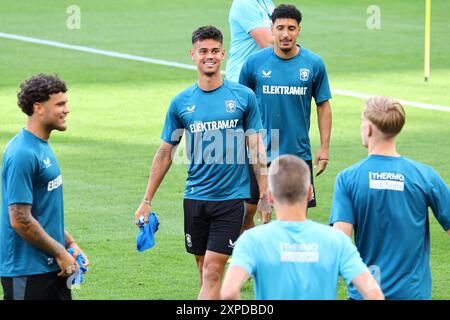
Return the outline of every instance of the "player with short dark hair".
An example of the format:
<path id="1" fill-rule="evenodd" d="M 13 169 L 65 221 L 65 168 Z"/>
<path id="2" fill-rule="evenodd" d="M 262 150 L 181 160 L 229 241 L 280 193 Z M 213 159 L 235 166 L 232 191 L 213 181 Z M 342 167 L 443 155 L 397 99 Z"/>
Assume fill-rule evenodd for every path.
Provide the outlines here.
<path id="1" fill-rule="evenodd" d="M 237 241 L 232 260 L 228 269 L 221 292 L 223 299 L 239 299 L 242 286 L 251 275 L 254 279 L 254 291 L 256 300 L 309 300 L 336 299 L 339 274 L 349 283 L 353 283 L 366 299 L 382 299 L 383 295 L 375 280 L 370 274 L 352 241 L 342 233 L 327 226 L 316 223 L 306 218 L 308 200 L 312 197 L 309 166 L 299 156 L 285 155 L 274 159 L 269 170 L 269 199 L 275 209 L 277 220 L 244 232 Z"/>
<path id="2" fill-rule="evenodd" d="M 264 194 L 266 189 L 266 175 L 261 174 L 266 164 L 264 147 L 259 132 L 262 128 L 256 97 L 250 89 L 237 83 L 222 79 L 220 67 L 224 57 L 221 31 L 214 27 L 206 26 L 195 30 L 192 37 L 193 45 L 190 54 L 198 69 L 198 82 L 184 90 L 173 99 L 168 109 L 162 135 L 162 143 L 154 158 L 144 199 L 135 213 L 135 224 L 142 215 L 147 223 L 152 199 L 172 163 L 172 153 L 179 143 L 184 131 L 186 132 L 187 153 L 190 161 L 184 196 L 184 222 L 186 251 L 194 254 L 200 275 L 201 288 L 198 299 L 218 299 L 221 281 L 227 259 L 231 254 L 239 234 L 245 212 L 244 199 L 249 198 L 249 185 L 248 162 L 246 147 L 247 139 L 259 186 Z M 265 221 L 270 218 L 271 209 L 266 196 L 261 201 L 261 212 Z"/>
<path id="3" fill-rule="evenodd" d="M 368 157 L 343 171 L 336 177 L 330 222 L 334 227 L 344 231 L 350 238 L 355 230 L 355 243 L 364 261 L 377 276 L 380 285 L 387 299 L 431 299 L 430 238 L 428 208 L 432 208 L 435 217 L 450 236 L 450 190 L 445 182 L 431 167 L 401 156 L 396 150 L 396 138 L 402 129 L 405 122 L 405 111 L 398 101 L 385 97 L 374 97 L 367 100 L 362 116 L 361 127 L 361 135 L 364 146 L 368 148 Z M 354 299 L 362 299 L 353 286 L 349 286 L 349 298 Z"/>
<path id="4" fill-rule="evenodd" d="M 74 257 L 82 252 L 71 236 L 64 228 L 64 217 L 62 183 L 62 177 L 57 160 L 48 142 L 52 130 L 66 131 L 66 117 L 69 112 L 66 94 L 67 89 L 65 83 L 56 76 L 40 74 L 22 82 L 18 96 L 18 105 L 28 117 L 26 128 L 16 135 L 6 146 L 2 163 L 2 208 L 0 228 L 0 273 L 5 299 L 10 300 L 46 299 L 57 300 L 71 299 L 71 294 L 65 279 L 78 271 L 79 267 Z M 74 250 L 73 256 L 66 251 L 70 248 Z M 86 260 L 86 266 L 90 263 Z"/>
<path id="5" fill-rule="evenodd" d="M 312 155 L 309 135 L 312 97 L 316 103 L 321 145 L 315 157 L 314 164 L 315 169 L 321 163 L 316 175 L 320 175 L 326 168 L 329 161 L 329 146 L 331 131 L 332 115 L 329 100 L 331 96 L 326 69 L 321 57 L 307 49 L 296 44 L 301 30 L 302 13 L 293 5 L 279 5 L 272 13 L 272 31 L 274 38 L 274 47 L 261 50 L 249 57 L 242 68 L 239 81 L 253 90 L 257 96 L 261 113 L 263 126 L 267 131 L 267 154 L 269 162 L 278 155 L 290 154 L 298 156 L 307 162 L 312 172 L 313 168 Z M 253 216 L 256 209 L 256 204 L 260 195 L 255 180 L 251 176 L 251 198 L 247 203 L 247 214 L 243 230 L 254 226 Z M 308 206 L 316 207 L 315 193 Z M 311 174 L 311 184 L 313 180 Z"/>

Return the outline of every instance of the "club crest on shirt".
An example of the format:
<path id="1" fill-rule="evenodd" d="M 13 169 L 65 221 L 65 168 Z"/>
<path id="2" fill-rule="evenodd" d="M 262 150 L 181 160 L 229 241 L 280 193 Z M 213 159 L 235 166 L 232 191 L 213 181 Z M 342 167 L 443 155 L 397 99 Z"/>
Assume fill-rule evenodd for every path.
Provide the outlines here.
<path id="1" fill-rule="evenodd" d="M 230 113 L 232 113 L 236 111 L 236 101 L 232 100 L 226 100 L 225 103 L 226 111 Z"/>
<path id="2" fill-rule="evenodd" d="M 308 69 L 303 68 L 299 70 L 300 78 L 303 81 L 307 81 L 309 78 L 310 70 Z"/>

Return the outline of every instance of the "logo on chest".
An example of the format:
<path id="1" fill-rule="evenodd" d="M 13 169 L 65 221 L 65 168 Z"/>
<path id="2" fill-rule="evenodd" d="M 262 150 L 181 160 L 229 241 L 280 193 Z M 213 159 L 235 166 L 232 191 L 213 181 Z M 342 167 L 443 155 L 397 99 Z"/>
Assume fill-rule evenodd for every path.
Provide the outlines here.
<path id="1" fill-rule="evenodd" d="M 225 103 L 225 107 L 227 112 L 232 113 L 234 113 L 236 110 L 236 101 L 234 100 L 226 100 Z"/>
<path id="2" fill-rule="evenodd" d="M 265 78 L 271 78 L 272 71 L 270 70 L 268 71 L 262 70 L 262 77 Z"/>
<path id="3" fill-rule="evenodd" d="M 299 70 L 300 80 L 304 81 L 308 81 L 310 73 L 310 70 L 308 69 L 303 68 Z"/>

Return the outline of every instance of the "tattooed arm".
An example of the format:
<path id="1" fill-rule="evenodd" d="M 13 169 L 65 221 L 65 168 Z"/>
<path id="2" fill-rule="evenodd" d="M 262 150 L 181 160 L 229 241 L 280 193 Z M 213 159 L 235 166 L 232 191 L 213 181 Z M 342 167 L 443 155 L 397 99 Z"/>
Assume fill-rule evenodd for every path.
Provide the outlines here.
<path id="1" fill-rule="evenodd" d="M 265 149 L 264 144 L 262 140 L 262 135 L 259 133 L 248 136 L 248 142 L 250 157 L 250 163 L 252 164 L 260 192 L 260 199 L 258 203 L 258 221 L 261 221 L 261 217 L 264 223 L 271 221 L 272 210 L 271 206 L 268 201 L 267 188 L 268 183 L 267 180 L 267 161 Z"/>
<path id="2" fill-rule="evenodd" d="M 63 246 L 50 236 L 48 234 L 31 214 L 31 205 L 27 204 L 14 204 L 9 206 L 9 215 L 12 228 L 23 238 L 29 243 L 40 250 L 56 258 L 58 264 L 62 271 L 58 275 L 67 277 L 79 268 L 75 260 L 66 250 Z"/>

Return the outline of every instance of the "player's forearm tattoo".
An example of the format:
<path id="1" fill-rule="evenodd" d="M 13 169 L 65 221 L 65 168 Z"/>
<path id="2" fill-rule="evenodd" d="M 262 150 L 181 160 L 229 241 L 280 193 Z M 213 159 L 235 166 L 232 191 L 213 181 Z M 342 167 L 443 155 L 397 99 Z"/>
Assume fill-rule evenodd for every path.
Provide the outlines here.
<path id="1" fill-rule="evenodd" d="M 249 138 L 249 142 L 250 156 L 252 160 L 252 164 L 255 175 L 258 185 L 259 189 L 265 191 L 266 185 L 263 181 L 261 177 L 263 175 L 267 175 L 267 160 L 264 146 L 261 140 L 259 136 Z"/>
<path id="2" fill-rule="evenodd" d="M 50 237 L 38 222 L 31 214 L 31 205 L 27 204 L 14 204 L 9 207 L 9 209 L 11 224 L 18 234 L 32 245 L 54 257 L 58 256 L 64 248 L 60 244 Z"/>

